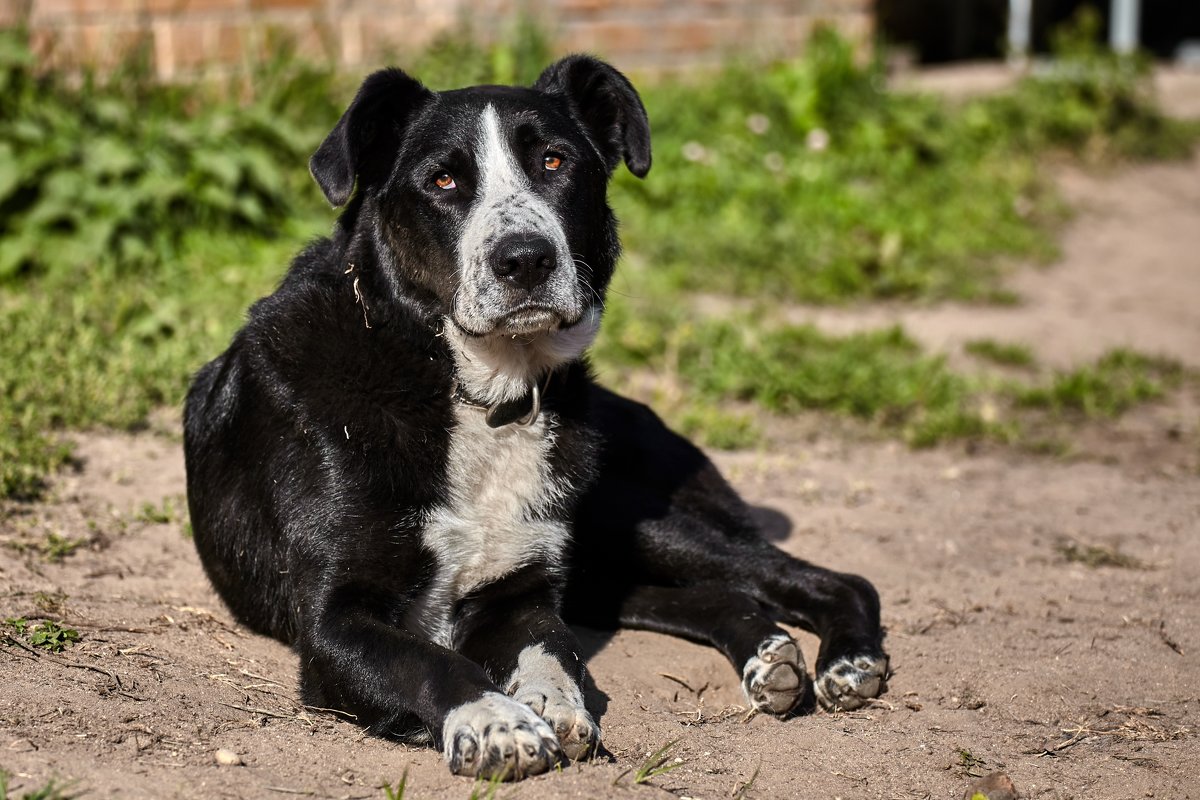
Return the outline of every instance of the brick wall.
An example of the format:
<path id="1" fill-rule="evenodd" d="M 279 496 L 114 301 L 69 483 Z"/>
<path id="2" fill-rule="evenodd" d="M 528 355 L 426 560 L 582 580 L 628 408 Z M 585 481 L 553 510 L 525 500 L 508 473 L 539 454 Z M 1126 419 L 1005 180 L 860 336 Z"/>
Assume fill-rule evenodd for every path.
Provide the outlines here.
<path id="1" fill-rule="evenodd" d="M 280 33 L 293 41 L 305 55 L 333 59 L 345 66 L 374 65 L 389 54 L 403 54 L 466 19 L 477 35 L 501 35 L 520 9 L 532 13 L 562 51 L 588 51 L 606 56 L 626 70 L 667 70 L 715 61 L 730 54 L 777 55 L 798 50 L 816 21 L 828 21 L 857 39 L 871 33 L 873 0 L 121 0 L 0 0 L 0 26 L 26 24 L 36 53 L 46 66 L 112 65 L 133 47 L 145 47 L 159 76 L 165 79 L 216 69 L 231 69 L 263 52 Z"/>

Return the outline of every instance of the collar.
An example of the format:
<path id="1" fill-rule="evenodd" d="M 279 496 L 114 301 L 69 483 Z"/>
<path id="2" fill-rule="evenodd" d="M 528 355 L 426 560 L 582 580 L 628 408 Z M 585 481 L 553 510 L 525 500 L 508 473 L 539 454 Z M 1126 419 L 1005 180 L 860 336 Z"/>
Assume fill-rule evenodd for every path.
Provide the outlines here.
<path id="1" fill-rule="evenodd" d="M 542 396 L 549 384 L 553 371 L 549 371 L 540 386 L 536 381 L 531 381 L 525 394 L 515 399 L 496 403 L 490 405 L 473 399 L 467 393 L 460 381 L 456 383 L 452 398 L 463 405 L 484 412 L 487 425 L 494 429 L 513 424 L 518 428 L 530 427 L 540 415 Z"/>

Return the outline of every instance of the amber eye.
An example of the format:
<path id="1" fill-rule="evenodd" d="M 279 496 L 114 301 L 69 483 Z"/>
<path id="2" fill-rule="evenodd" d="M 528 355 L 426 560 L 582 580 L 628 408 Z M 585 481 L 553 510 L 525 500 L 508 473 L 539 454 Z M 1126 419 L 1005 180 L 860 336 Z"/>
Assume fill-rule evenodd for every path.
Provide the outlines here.
<path id="1" fill-rule="evenodd" d="M 559 169 L 563 163 L 563 159 L 560 155 L 553 153 L 549 153 L 544 156 L 543 161 L 545 168 L 550 171 L 554 171 Z"/>
<path id="2" fill-rule="evenodd" d="M 435 185 L 439 188 L 445 190 L 456 188 L 456 183 L 452 175 L 445 171 L 435 174 L 434 181 Z"/>

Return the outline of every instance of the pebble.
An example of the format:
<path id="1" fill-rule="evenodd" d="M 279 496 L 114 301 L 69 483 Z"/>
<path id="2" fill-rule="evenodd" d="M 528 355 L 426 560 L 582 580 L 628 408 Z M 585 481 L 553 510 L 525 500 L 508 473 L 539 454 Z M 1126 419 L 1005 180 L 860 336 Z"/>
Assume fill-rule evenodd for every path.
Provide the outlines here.
<path id="1" fill-rule="evenodd" d="M 242 766 L 243 762 L 240 756 L 231 749 L 221 748 L 215 751 L 214 758 L 217 764 L 223 766 Z"/>

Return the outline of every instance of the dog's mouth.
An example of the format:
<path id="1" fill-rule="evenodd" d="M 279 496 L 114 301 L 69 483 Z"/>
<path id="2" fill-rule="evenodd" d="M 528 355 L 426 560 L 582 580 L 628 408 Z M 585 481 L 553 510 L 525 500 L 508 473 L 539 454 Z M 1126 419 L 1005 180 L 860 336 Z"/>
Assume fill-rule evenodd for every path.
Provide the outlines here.
<path id="1" fill-rule="evenodd" d="M 464 332 L 473 337 L 500 336 L 526 337 L 549 333 L 576 325 L 580 320 L 579 316 L 568 318 L 563 311 L 544 305 L 530 303 L 523 305 L 510 311 L 498 318 L 490 329 L 485 331 L 475 330 L 454 318 L 455 325 Z"/>

